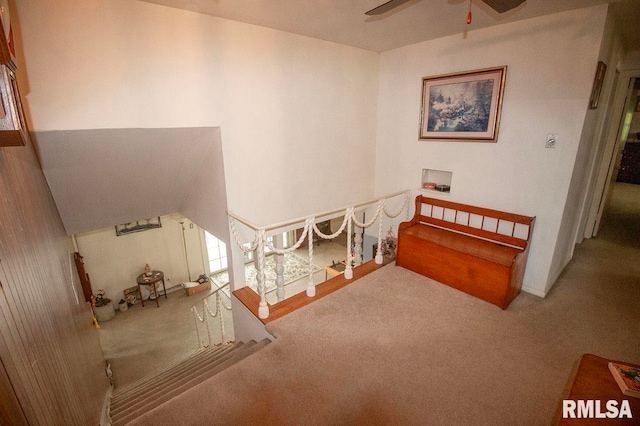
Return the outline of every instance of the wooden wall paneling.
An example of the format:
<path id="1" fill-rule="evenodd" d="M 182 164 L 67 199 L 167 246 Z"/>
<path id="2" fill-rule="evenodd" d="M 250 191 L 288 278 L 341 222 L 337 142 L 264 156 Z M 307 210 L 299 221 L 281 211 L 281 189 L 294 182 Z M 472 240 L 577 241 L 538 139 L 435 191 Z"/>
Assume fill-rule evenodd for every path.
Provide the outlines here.
<path id="1" fill-rule="evenodd" d="M 72 249 L 71 239 L 66 234 L 31 143 L 23 148 L 0 149 L 0 266 L 2 276 L 3 294 L 0 298 L 0 331 L 7 345 L 7 371 L 28 421 L 33 424 L 97 424 L 108 383 L 104 370 L 104 361 L 97 334 L 91 323 L 90 309 L 86 303 L 76 300 L 79 283 L 69 262 L 69 253 Z"/>
<path id="2" fill-rule="evenodd" d="M 0 259 L 0 281 L 3 285 L 3 290 L 0 294 L 0 331 L 4 345 L 0 349 L 0 355 L 3 359 L 8 373 L 13 378 L 12 383 L 25 414 L 31 423 L 42 424 L 47 423 L 44 414 L 46 410 L 46 402 L 40 393 L 37 379 L 33 373 L 30 362 L 15 322 L 5 296 L 4 290 L 7 286 L 8 281 L 4 273 L 2 261 Z"/>
<path id="3" fill-rule="evenodd" d="M 70 372 L 66 365 L 73 357 L 72 353 L 64 354 L 63 349 L 72 347 L 66 338 L 68 334 L 65 325 L 59 322 L 63 319 L 58 308 L 61 304 L 61 296 L 65 295 L 64 287 L 50 285 L 52 277 L 64 278 L 58 269 L 55 261 L 56 251 L 52 244 L 54 236 L 50 234 L 50 218 L 43 216 L 47 209 L 40 208 L 27 217 L 25 225 L 20 233 L 15 235 L 20 241 L 22 247 L 32 249 L 19 258 L 23 266 L 21 270 L 25 271 L 24 290 L 30 292 L 33 303 L 28 304 L 31 308 L 25 319 L 35 333 L 32 342 L 34 354 L 42 372 L 42 379 L 47 385 L 43 390 L 52 401 L 51 408 L 57 418 L 62 418 L 68 421 L 79 419 L 78 414 L 82 409 L 78 404 L 78 398 L 62 399 L 57 395 L 73 394 L 74 386 L 70 381 Z M 33 176 L 27 176 L 19 183 L 32 188 L 37 187 L 37 182 L 28 182 Z M 24 197 L 17 204 L 25 203 L 24 209 L 30 208 Z M 45 324 L 40 321 L 40 317 L 48 318 Z M 45 194 L 40 193 L 41 200 Z"/>
<path id="4" fill-rule="evenodd" d="M 0 403 L 0 424 L 7 425 L 19 426 L 28 424 L 10 380 L 10 379 L 0 356 L 0 400 L 3 403 Z"/>
<path id="5" fill-rule="evenodd" d="M 9 296 L 9 304 L 19 331 L 21 341 L 36 377 L 38 388 L 46 403 L 47 411 L 47 418 L 57 419 L 65 417 L 65 412 L 60 407 L 60 403 L 56 401 L 56 395 L 63 395 L 62 390 L 54 377 L 61 374 L 55 363 L 49 361 L 53 358 L 57 358 L 56 351 L 52 349 L 49 336 L 51 336 L 50 321 L 43 321 L 39 318 L 49 318 L 48 308 L 53 301 L 45 297 L 46 292 L 39 288 L 38 282 L 43 280 L 37 276 L 42 266 L 38 264 L 36 251 L 25 236 L 32 232 L 33 224 L 25 220 L 22 227 L 15 227 L 4 234 L 12 238 L 9 242 L 14 248 L 6 262 L 9 276 L 13 276 L 14 280 L 8 278 L 6 289 Z M 21 200 L 14 200 L 14 207 L 21 211 L 25 211 L 20 208 Z M 21 184 L 28 180 L 26 176 L 21 179 Z M 15 219 L 9 223 L 16 223 Z"/>
<path id="6" fill-rule="evenodd" d="M 38 377 L 37 372 L 34 368 L 35 360 L 29 349 L 29 345 L 25 345 L 25 340 L 29 341 L 29 330 L 24 325 L 24 309 L 29 307 L 29 304 L 13 291 L 13 286 L 9 277 L 14 277 L 19 280 L 24 280 L 22 274 L 16 271 L 12 261 L 10 261 L 16 251 L 20 251 L 22 247 L 16 243 L 15 234 L 21 230 L 20 221 L 15 220 L 16 213 L 15 208 L 16 195 L 11 184 L 22 177 L 16 175 L 13 157 L 5 155 L 0 163 L 1 191 L 3 195 L 0 206 L 0 264 L 3 274 L 3 302 L 7 302 L 1 306 L 7 326 L 7 332 L 11 333 L 12 341 L 6 340 L 11 343 L 12 360 L 16 363 L 20 377 L 28 390 L 28 396 L 32 396 L 34 405 L 37 409 L 35 418 L 41 423 L 46 424 L 46 418 L 43 413 L 47 413 L 47 407 L 52 404 L 51 400 L 47 400 L 40 390 L 44 384 Z"/>
<path id="7" fill-rule="evenodd" d="M 23 348 L 22 355 L 26 357 L 32 374 L 36 382 L 36 396 L 42 398 L 44 405 L 39 406 L 45 411 L 44 424 L 49 424 L 51 419 L 62 418 L 63 414 L 58 408 L 56 397 L 60 391 L 51 376 L 47 360 L 49 356 L 42 344 L 46 341 L 46 329 L 49 321 L 36 321 L 35 327 L 32 318 L 47 318 L 41 310 L 46 303 L 42 293 L 37 291 L 33 275 L 38 268 L 34 251 L 24 239 L 24 235 L 29 232 L 32 225 L 28 220 L 29 210 L 22 205 L 24 198 L 36 199 L 38 195 L 20 188 L 30 181 L 29 176 L 25 174 L 18 174 L 19 167 L 7 168 L 14 172 L 8 177 L 17 182 L 18 191 L 2 191 L 10 201 L 8 212 L 8 217 L 0 223 L 0 229 L 6 240 L 2 251 L 3 267 L 5 274 L 4 290 L 8 304 L 8 309 L 17 333 L 16 343 Z M 7 166 L 18 166 L 17 160 L 9 155 Z M 15 194 L 30 194 L 29 197 L 20 197 Z"/>

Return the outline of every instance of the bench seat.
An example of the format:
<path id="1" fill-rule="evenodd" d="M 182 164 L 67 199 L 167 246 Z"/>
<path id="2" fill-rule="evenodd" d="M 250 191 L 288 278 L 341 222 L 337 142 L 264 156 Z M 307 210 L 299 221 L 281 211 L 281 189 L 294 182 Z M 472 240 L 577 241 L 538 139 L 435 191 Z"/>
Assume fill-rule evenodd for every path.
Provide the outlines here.
<path id="1" fill-rule="evenodd" d="M 396 265 L 416 272 L 505 309 L 520 292 L 529 249 L 529 243 L 535 218 L 419 196 L 416 199 L 416 213 L 411 221 L 399 225 Z M 496 223 L 493 231 L 483 225 L 476 227 L 471 225 L 471 216 L 482 217 L 482 224 L 492 220 Z M 527 227 L 526 239 L 515 235 L 516 225 Z M 506 235 L 498 232 L 501 222 L 510 225 L 511 235 Z M 422 214 L 423 203 L 429 207 L 427 216 Z M 467 217 L 467 223 L 461 223 L 459 217 Z M 441 211 L 440 216 L 433 211 Z"/>
<path id="2" fill-rule="evenodd" d="M 450 248 L 450 249 L 508 267 L 512 266 L 515 258 L 522 250 L 489 241 L 439 228 L 422 224 L 418 224 L 407 228 L 404 232 L 405 235 L 410 235 L 416 238 L 424 240 L 428 240 L 440 246 Z"/>

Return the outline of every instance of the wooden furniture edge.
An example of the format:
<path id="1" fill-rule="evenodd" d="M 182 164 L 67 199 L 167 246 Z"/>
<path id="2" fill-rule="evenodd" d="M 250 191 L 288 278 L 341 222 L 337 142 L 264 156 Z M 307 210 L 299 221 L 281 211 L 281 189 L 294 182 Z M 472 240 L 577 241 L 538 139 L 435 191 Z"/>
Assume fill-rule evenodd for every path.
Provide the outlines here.
<path id="1" fill-rule="evenodd" d="M 640 411 L 640 399 L 625 395 L 620 389 L 608 367 L 609 362 L 624 364 L 636 368 L 640 368 L 637 364 L 616 359 L 607 358 L 591 353 L 583 353 L 574 364 L 567 381 L 563 389 L 562 396 L 557 406 L 553 423 L 557 425 L 572 424 L 601 424 L 600 419 L 575 419 L 562 417 L 562 400 L 598 400 L 604 404 L 607 400 L 628 401 L 634 419 L 611 419 L 605 424 L 636 424 L 636 417 Z"/>
<path id="2" fill-rule="evenodd" d="M 438 227 L 450 230 L 456 232 L 520 248 L 522 250 L 526 250 L 530 242 L 536 218 L 535 216 L 527 216 L 491 209 L 426 197 L 422 195 L 417 195 L 415 202 L 415 212 L 413 218 L 408 222 L 401 223 L 398 231 L 399 233 L 403 230 L 413 225 L 421 223 L 426 225 Z M 446 209 L 487 217 L 513 223 L 515 228 L 515 224 L 520 224 L 528 227 L 527 235 L 526 239 L 466 225 L 441 219 L 431 216 L 425 216 L 421 214 L 421 204 L 425 204 Z"/>
<path id="3" fill-rule="evenodd" d="M 354 282 L 358 279 L 363 277 L 393 262 L 392 259 L 384 258 L 381 265 L 376 264 L 374 259 L 369 261 L 357 267 L 353 268 L 353 279 L 345 279 L 344 273 L 316 285 L 316 297 L 308 297 L 304 291 L 277 303 L 273 305 L 269 304 L 269 317 L 261 320 L 258 316 L 258 311 L 260 300 L 260 296 L 253 290 L 247 286 L 231 292 L 237 299 L 265 325 L 294 311 L 310 304 Z"/>

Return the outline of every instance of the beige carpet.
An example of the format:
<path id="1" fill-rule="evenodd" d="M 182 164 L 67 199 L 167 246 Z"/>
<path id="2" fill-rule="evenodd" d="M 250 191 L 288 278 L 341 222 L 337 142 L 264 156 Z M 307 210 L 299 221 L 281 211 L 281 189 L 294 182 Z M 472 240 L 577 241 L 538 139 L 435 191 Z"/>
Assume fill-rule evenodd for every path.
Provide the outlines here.
<path id="1" fill-rule="evenodd" d="M 142 425 L 171 424 L 190 425 L 229 424 L 403 424 L 493 425 L 500 424 L 546 425 L 551 423 L 573 364 L 583 352 L 639 363 L 640 307 L 640 247 L 636 244 L 620 244 L 617 231 L 611 230 L 578 246 L 574 259 L 546 299 L 522 293 L 506 311 L 401 268 L 390 265 L 309 306 L 271 323 L 268 329 L 278 339 L 258 353 L 131 423 Z"/>

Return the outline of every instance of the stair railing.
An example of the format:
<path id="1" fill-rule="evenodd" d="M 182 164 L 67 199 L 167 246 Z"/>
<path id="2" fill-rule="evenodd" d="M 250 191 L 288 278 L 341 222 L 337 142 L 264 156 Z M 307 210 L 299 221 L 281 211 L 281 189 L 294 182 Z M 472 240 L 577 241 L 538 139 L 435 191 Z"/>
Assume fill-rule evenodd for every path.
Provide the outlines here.
<path id="1" fill-rule="evenodd" d="M 213 344 L 224 344 L 229 343 L 226 339 L 225 323 L 223 310 L 231 311 L 232 307 L 230 303 L 230 299 L 222 290 L 229 287 L 229 283 L 220 286 L 204 299 L 198 302 L 191 307 L 191 311 L 194 317 L 196 332 L 198 343 L 198 348 L 201 349 L 211 346 Z M 211 331 L 209 322 L 211 318 L 217 318 L 220 329 L 220 342 L 216 343 L 212 343 Z M 207 337 L 206 343 L 201 340 L 198 322 L 204 323 L 206 331 Z M 215 296 L 215 312 L 212 312 L 209 306 L 209 300 Z M 224 302 L 223 297 L 229 299 L 229 305 Z M 199 304 L 201 308 L 202 315 L 199 314 L 198 309 Z"/>
<path id="2" fill-rule="evenodd" d="M 360 233 L 356 232 L 352 251 L 352 229 L 353 225 L 362 229 L 370 227 L 378 220 L 378 238 L 377 251 L 375 255 L 375 264 L 383 264 L 382 244 L 384 224 L 384 217 L 393 218 L 399 216 L 404 210 L 408 221 L 410 190 L 398 192 L 363 203 L 344 208 L 330 211 L 267 226 L 259 226 L 231 212 L 228 213 L 231 232 L 237 244 L 244 253 L 255 251 L 255 264 L 257 272 L 257 292 L 260 297 L 258 315 L 261 320 L 269 317 L 269 309 L 266 301 L 265 268 L 265 247 L 269 247 L 276 256 L 276 283 L 279 302 L 284 297 L 283 284 L 282 256 L 299 248 L 307 236 L 309 263 L 308 282 L 306 290 L 307 297 L 315 297 L 316 291 L 313 276 L 314 272 L 313 257 L 313 234 L 324 239 L 332 239 L 338 236 L 346 227 L 347 231 L 346 264 L 344 274 L 345 279 L 353 279 L 353 267 L 360 265 L 363 241 Z M 285 249 L 274 246 L 272 242 L 268 241 L 268 233 L 274 235 L 283 229 L 304 223 L 302 232 L 298 240 L 292 245 Z M 320 219 L 339 217 L 340 213 L 344 213 L 344 219 L 338 230 L 330 235 L 322 233 L 318 228 L 316 221 Z M 254 241 L 250 243 L 243 243 L 236 228 L 236 222 L 240 223 L 252 230 L 255 236 Z M 356 210 L 360 211 L 375 205 L 375 214 L 365 223 L 361 223 L 356 216 Z M 386 204 L 389 199 L 404 196 L 402 205 L 397 212 L 389 213 Z"/>

